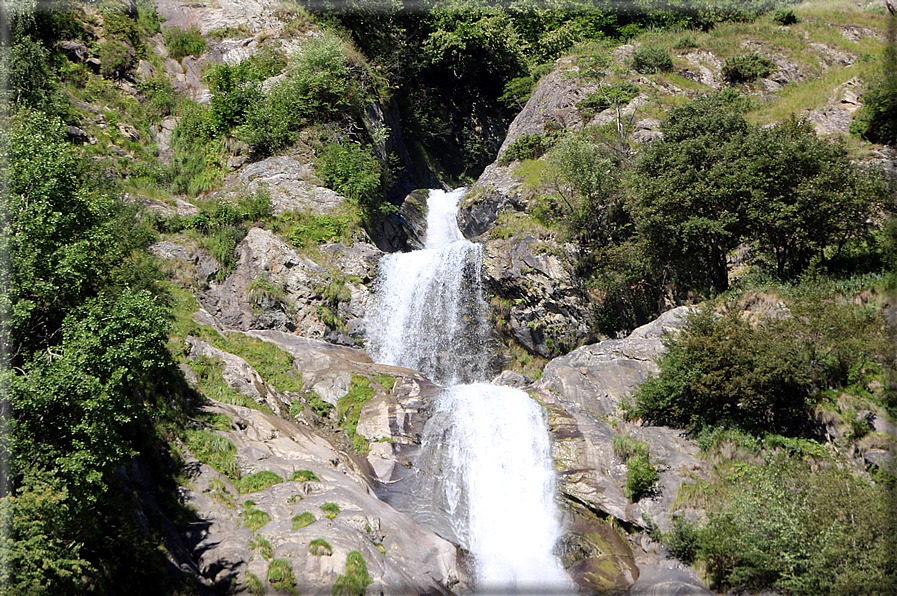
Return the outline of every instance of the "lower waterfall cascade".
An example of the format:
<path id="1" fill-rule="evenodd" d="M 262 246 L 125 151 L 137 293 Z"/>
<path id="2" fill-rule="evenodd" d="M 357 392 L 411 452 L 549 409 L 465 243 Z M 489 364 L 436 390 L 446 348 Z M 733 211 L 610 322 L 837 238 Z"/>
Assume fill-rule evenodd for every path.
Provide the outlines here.
<path id="1" fill-rule="evenodd" d="M 422 475 L 416 498 L 421 505 L 411 514 L 424 524 L 445 517 L 443 532 L 470 552 L 475 560 L 475 590 L 485 594 L 575 594 L 575 587 L 552 551 L 561 535 L 550 441 L 541 407 L 524 391 L 483 382 L 487 372 L 484 348 L 489 336 L 487 310 L 481 286 L 482 247 L 463 239 L 455 219 L 464 188 L 448 192 L 433 190 L 429 191 L 426 241 L 422 250 L 385 256 L 381 260 L 376 289 L 366 322 L 369 353 L 376 362 L 418 370 L 445 387 L 426 426 L 416 467 Z"/>

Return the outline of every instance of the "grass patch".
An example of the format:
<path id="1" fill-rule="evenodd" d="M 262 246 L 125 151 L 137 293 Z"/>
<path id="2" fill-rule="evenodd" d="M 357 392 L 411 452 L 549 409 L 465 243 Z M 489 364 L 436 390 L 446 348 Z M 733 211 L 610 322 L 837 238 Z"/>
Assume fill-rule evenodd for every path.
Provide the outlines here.
<path id="1" fill-rule="evenodd" d="M 317 520 L 311 512 L 306 511 L 293 517 L 292 520 L 292 525 L 293 531 L 307 526 L 315 522 Z"/>
<path id="2" fill-rule="evenodd" d="M 321 505 L 321 509 L 325 514 L 328 519 L 333 519 L 340 513 L 340 508 L 337 504 L 332 502 L 329 502 Z"/>
<path id="3" fill-rule="evenodd" d="M 382 386 L 387 393 L 391 392 L 395 385 L 396 380 L 395 376 L 384 374 L 380 375 L 375 375 L 374 379 Z"/>
<path id="4" fill-rule="evenodd" d="M 196 374 L 199 381 L 199 390 L 208 398 L 223 403 L 245 407 L 271 414 L 274 414 L 267 405 L 257 402 L 249 397 L 242 394 L 230 387 L 224 380 L 219 359 L 202 356 L 186 363 Z"/>
<path id="5" fill-rule="evenodd" d="M 271 385 L 279 392 L 301 392 L 303 387 L 302 380 L 293 369 L 293 357 L 272 343 L 237 332 L 229 332 L 225 340 L 219 333 L 208 327 L 203 326 L 198 328 L 196 336 L 223 351 L 233 354 L 242 358 L 253 367 L 266 382 Z"/>
<path id="6" fill-rule="evenodd" d="M 347 557 L 344 574 L 339 575 L 333 586 L 332 591 L 332 596 L 364 596 L 366 588 L 371 582 L 371 578 L 367 571 L 366 564 L 361 554 L 356 551 L 352 551 Z"/>
<path id="7" fill-rule="evenodd" d="M 320 480 L 314 472 L 307 470 L 298 470 L 293 473 L 289 479 L 291 481 L 313 481 L 320 482 Z"/>
<path id="8" fill-rule="evenodd" d="M 271 560 L 273 557 L 273 547 L 270 542 L 262 536 L 254 536 L 249 545 L 250 549 L 257 551 L 265 560 Z"/>
<path id="9" fill-rule="evenodd" d="M 283 482 L 283 479 L 278 475 L 269 471 L 262 471 L 242 477 L 236 484 L 240 494 L 245 494 L 258 491 L 263 489 Z"/>
<path id="10" fill-rule="evenodd" d="M 264 585 L 258 576 L 250 572 L 245 572 L 245 580 L 247 587 L 247 591 L 254 596 L 264 596 L 265 592 L 265 589 Z"/>
<path id="11" fill-rule="evenodd" d="M 244 522 L 244 526 L 254 532 L 258 530 L 272 520 L 269 514 L 261 510 L 255 509 L 250 505 L 242 514 Z M 248 503 L 255 503 L 251 501 L 247 501 L 244 505 L 245 508 Z"/>
<path id="12" fill-rule="evenodd" d="M 236 454 L 236 447 L 232 441 L 213 432 L 202 429 L 188 429 L 183 438 L 184 443 L 191 453 L 199 460 L 235 482 L 239 479 L 239 473 L 237 464 L 234 458 Z"/>
<path id="13" fill-rule="evenodd" d="M 363 405 L 375 395 L 369 379 L 363 376 L 353 373 L 351 385 L 347 394 L 338 400 L 337 409 L 338 416 L 351 440 L 356 451 L 366 453 L 369 449 L 369 443 L 365 438 L 357 434 L 357 425 Z"/>
<path id="14" fill-rule="evenodd" d="M 183 58 L 189 55 L 197 57 L 201 55 L 206 49 L 206 44 L 197 26 L 193 26 L 186 30 L 176 27 L 165 28 L 163 34 L 169 55 L 173 59 L 179 61 Z"/>
<path id="15" fill-rule="evenodd" d="M 283 559 L 276 559 L 269 562 L 267 573 L 267 579 L 271 586 L 276 590 L 282 590 L 288 592 L 293 595 L 297 596 L 296 585 L 296 580 L 292 570 L 288 561 Z"/>
<path id="16" fill-rule="evenodd" d="M 219 479 L 212 479 L 209 484 L 209 488 L 207 491 L 211 497 L 229 509 L 236 509 L 237 505 L 236 501 L 227 489 L 224 483 Z"/>
<path id="17" fill-rule="evenodd" d="M 325 539 L 314 539 L 309 544 L 309 553 L 316 556 L 330 556 L 332 553 L 332 547 Z"/>

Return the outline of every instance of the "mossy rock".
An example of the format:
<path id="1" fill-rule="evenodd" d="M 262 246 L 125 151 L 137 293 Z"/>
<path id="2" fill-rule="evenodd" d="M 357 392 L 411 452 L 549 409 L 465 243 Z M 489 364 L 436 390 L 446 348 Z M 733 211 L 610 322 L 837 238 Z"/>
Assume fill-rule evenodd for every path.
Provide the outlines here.
<path id="1" fill-rule="evenodd" d="M 564 567 L 577 584 L 592 593 L 610 594 L 623 593 L 637 580 L 639 573 L 634 554 L 626 540 L 610 522 L 596 518 L 592 513 L 579 506 L 574 506 L 570 508 L 574 515 L 573 527 L 559 539 L 557 548 L 558 554 Z"/>

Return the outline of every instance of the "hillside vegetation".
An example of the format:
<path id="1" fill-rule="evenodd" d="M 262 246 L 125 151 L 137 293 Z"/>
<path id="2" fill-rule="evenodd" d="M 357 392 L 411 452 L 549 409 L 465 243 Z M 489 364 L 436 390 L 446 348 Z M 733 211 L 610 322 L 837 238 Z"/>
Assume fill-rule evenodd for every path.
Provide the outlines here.
<path id="1" fill-rule="evenodd" d="M 241 23 L 211 31 L 166 26 L 151 0 L 39 3 L 17 0 L 3 3 L 0 18 L 11 34 L 2 43 L 2 198 L 2 452 L 5 482 L 0 493 L 0 585 L 4 594 L 192 594 L 209 587 L 197 575 L 174 564 L 178 529 L 195 518 L 178 496 L 185 450 L 246 490 L 209 489 L 225 502 L 282 480 L 241 474 L 224 432 L 231 423 L 199 411 L 206 398 L 269 412 L 273 409 L 227 385 L 219 358 L 189 357 L 191 337 L 244 360 L 293 405 L 273 414 L 313 422 L 313 429 L 356 455 L 372 448 L 359 430 L 360 408 L 378 391 L 392 392 L 394 377 L 351 375 L 351 392 L 334 408 L 291 370 L 292 356 L 254 337 L 222 333 L 193 319 L 201 294 L 229 280 L 243 258 L 237 248 L 253 232 L 269 232 L 319 271 L 301 301 L 284 280 L 259 276 L 246 286 L 248 311 L 298 325 L 300 307 L 326 337 L 352 343 L 347 306 L 370 279 L 338 269 L 322 250 L 325 244 L 383 243 L 407 193 L 419 186 L 471 184 L 486 167 L 502 168 L 520 187 L 520 210 L 497 213 L 486 240 L 526 238 L 573 270 L 595 321 L 582 337 L 620 337 L 676 305 L 700 303 L 678 335 L 667 337 L 658 370 L 608 419 L 623 425 L 662 425 L 680 429 L 698 444 L 712 471 L 681 484 L 676 506 L 698 512 L 652 534 L 673 556 L 696 567 L 711 588 L 778 589 L 790 594 L 890 594 L 897 583 L 895 528 L 897 378 L 894 325 L 897 284 L 894 153 L 897 95 L 896 20 L 881 3 L 729 1 L 550 2 L 280 2 L 276 34 L 250 34 Z M 317 211 L 280 207 L 266 185 L 234 187 L 241 169 L 279 155 L 296 158 L 318 194 L 338 193 L 339 206 Z M 553 120 L 506 140 L 510 123 L 547 74 L 589 91 L 575 103 L 575 123 Z M 201 280 L 176 261 L 156 259 L 147 249 L 158 241 L 182 243 L 211 258 L 213 272 Z M 354 551 L 339 582 L 341 593 L 363 593 L 371 580 L 363 557 Z M 847 130 L 827 130 L 820 122 L 848 89 L 863 96 L 849 111 Z M 537 377 L 546 359 L 512 340 L 507 365 Z M 650 495 L 658 474 L 645 449 L 637 454 L 645 477 L 626 486 L 631 501 Z M 268 584 L 290 591 L 297 584 L 287 561 L 269 566 Z M 238 39 L 253 47 L 242 60 L 200 59 Z M 492 296 L 497 323 L 521 297 Z M 551 344 L 556 356 L 577 346 L 573 340 Z"/>

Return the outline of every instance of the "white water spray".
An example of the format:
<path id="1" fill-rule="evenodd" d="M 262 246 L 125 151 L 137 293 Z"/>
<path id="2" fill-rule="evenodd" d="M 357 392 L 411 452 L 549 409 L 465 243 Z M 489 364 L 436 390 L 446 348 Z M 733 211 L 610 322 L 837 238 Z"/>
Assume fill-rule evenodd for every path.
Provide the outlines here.
<path id="1" fill-rule="evenodd" d="M 414 492 L 419 500 L 414 512 L 424 524 L 448 517 L 446 530 L 475 556 L 477 590 L 483 593 L 545 594 L 575 591 L 552 551 L 560 535 L 549 439 L 541 409 L 524 391 L 482 383 L 452 385 L 457 382 L 483 380 L 487 370 L 485 349 L 488 333 L 485 304 L 480 287 L 482 248 L 463 239 L 454 219 L 464 188 L 448 193 L 432 190 L 429 198 L 426 242 L 423 250 L 384 257 L 381 262 L 375 303 L 369 311 L 367 326 L 370 351 L 376 361 L 416 369 L 448 385 L 425 431 L 418 466 L 422 481 Z"/>

